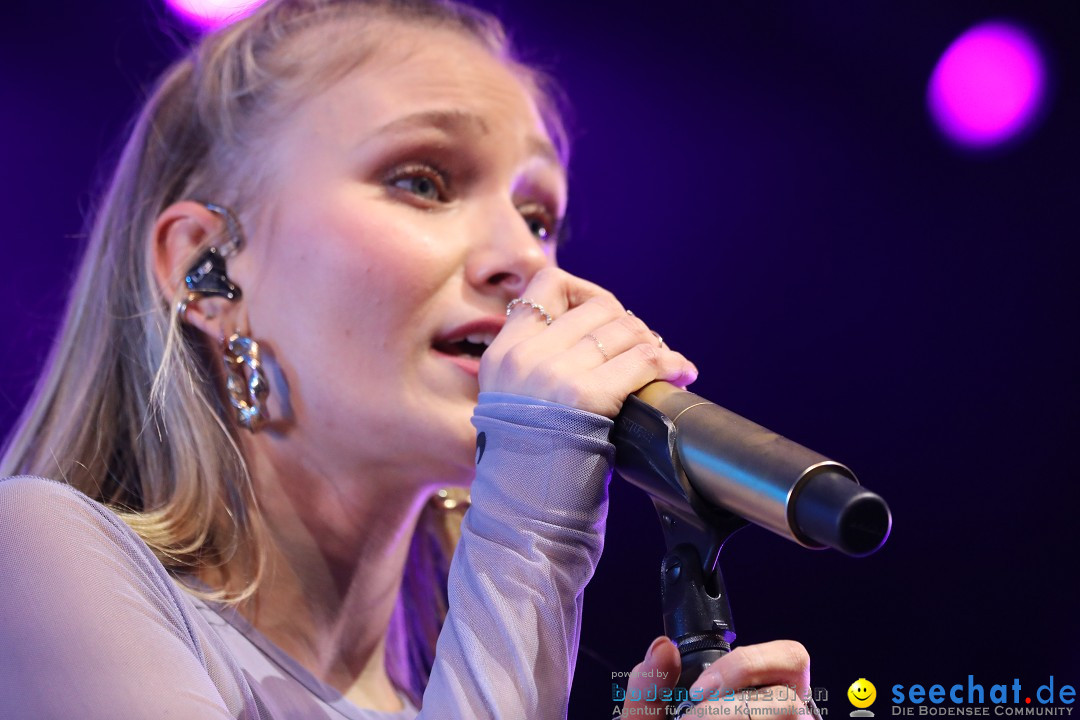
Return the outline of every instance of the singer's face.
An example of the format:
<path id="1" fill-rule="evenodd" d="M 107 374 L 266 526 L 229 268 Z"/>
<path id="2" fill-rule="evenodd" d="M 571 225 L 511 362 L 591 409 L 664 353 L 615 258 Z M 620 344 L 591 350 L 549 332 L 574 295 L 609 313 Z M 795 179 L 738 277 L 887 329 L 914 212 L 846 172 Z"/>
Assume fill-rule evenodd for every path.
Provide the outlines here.
<path id="1" fill-rule="evenodd" d="M 328 473 L 383 478 L 400 483 L 403 475 L 424 483 L 468 482 L 473 474 L 475 433 L 469 421 L 478 394 L 478 354 L 504 322 L 506 302 L 520 294 L 536 271 L 555 262 L 554 233 L 566 202 L 566 179 L 529 90 L 515 73 L 471 40 L 447 30 L 397 26 L 386 28 L 393 41 L 344 78 L 305 100 L 276 133 L 267 159 L 272 177 L 264 214 L 258 220 L 262 242 L 251 243 L 254 285 L 243 285 L 251 333 L 272 350 L 283 373 L 295 421 L 285 438 L 289 460 Z"/>

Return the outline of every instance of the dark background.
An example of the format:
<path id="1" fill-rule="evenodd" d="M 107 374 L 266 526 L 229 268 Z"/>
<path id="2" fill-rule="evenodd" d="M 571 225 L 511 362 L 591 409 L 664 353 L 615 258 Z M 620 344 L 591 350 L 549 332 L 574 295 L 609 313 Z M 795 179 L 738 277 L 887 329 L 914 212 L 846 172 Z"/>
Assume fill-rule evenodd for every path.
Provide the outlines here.
<path id="1" fill-rule="evenodd" d="M 529 55 L 551 67 L 575 107 L 571 240 L 562 253 L 563 266 L 608 287 L 703 370 L 695 391 L 851 466 L 894 509 L 894 535 L 879 554 L 860 560 L 806 550 L 754 527 L 733 537 L 722 558 L 742 644 L 789 636 L 803 642 L 812 654 L 814 685 L 827 688 L 831 715 L 847 715 L 846 687 L 861 676 L 878 685 L 878 716 L 887 715 L 892 684 L 1010 683 L 1015 676 L 1029 693 L 1049 679 L 1080 686 L 1080 622 L 1077 618 L 1077 430 L 1076 331 L 1080 141 L 1080 6 L 1071 2 L 731 2 L 601 3 L 561 0 L 531 3 L 484 0 L 506 20 Z M 0 29 L 0 153 L 4 267 L 0 288 L 0 433 L 15 419 L 51 340 L 79 248 L 82 218 L 144 88 L 175 54 L 186 33 L 151 0 L 9 2 Z M 1040 39 L 1053 72 L 1047 111 L 1033 134 L 1003 150 L 978 156 L 954 150 L 936 134 L 925 108 L 926 80 L 944 48 L 975 22 L 994 18 L 1018 20 Z M 586 595 L 584 628 L 570 717 L 610 717 L 611 671 L 630 671 L 660 629 L 657 568 L 663 550 L 655 514 L 641 493 L 615 481 L 605 558 Z"/>

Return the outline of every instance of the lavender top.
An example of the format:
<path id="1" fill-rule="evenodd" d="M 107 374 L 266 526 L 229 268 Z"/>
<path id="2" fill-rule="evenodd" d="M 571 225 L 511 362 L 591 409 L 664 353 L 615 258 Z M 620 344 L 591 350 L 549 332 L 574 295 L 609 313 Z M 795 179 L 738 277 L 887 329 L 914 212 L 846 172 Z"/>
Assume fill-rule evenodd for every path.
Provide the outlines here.
<path id="1" fill-rule="evenodd" d="M 395 720 L 399 718 L 565 718 L 579 635 L 582 595 L 601 553 L 613 448 L 606 439 L 612 423 L 607 418 L 538 400 L 483 392 L 472 422 L 479 432 L 477 476 L 449 576 L 450 611 L 439 639 L 433 672 L 419 712 L 407 702 L 404 712 L 382 713 L 357 707 L 309 673 L 233 611 L 195 599 L 168 573 L 147 547 L 114 513 L 66 484 L 23 475 L 0 481 L 0 705 L 5 718 L 134 718 Z"/>

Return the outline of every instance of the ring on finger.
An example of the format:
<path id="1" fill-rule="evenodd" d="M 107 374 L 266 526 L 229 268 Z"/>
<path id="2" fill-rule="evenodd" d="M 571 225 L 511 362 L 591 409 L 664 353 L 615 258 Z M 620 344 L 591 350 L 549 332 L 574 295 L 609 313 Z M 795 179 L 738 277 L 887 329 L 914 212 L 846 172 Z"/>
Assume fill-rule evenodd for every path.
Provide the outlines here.
<path id="1" fill-rule="evenodd" d="M 603 356 L 606 362 L 611 359 L 609 355 L 605 349 L 603 343 L 592 333 L 587 333 L 586 337 L 592 339 L 596 346 L 596 347 Z"/>
<path id="2" fill-rule="evenodd" d="M 514 308 L 519 305 L 523 305 L 531 308 L 539 313 L 545 321 L 546 325 L 551 325 L 553 319 L 551 315 L 547 312 L 543 306 L 527 298 L 521 297 L 515 297 L 506 305 L 506 316 L 510 316 Z"/>

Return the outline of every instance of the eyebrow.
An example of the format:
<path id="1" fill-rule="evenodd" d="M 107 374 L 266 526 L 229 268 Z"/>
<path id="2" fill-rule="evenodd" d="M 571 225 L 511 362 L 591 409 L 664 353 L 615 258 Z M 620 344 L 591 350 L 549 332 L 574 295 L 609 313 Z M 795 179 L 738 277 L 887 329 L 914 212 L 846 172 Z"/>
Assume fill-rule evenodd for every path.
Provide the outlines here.
<path id="1" fill-rule="evenodd" d="M 387 134 L 396 134 L 418 129 L 434 127 L 449 134 L 482 136 L 490 133 L 490 128 L 487 123 L 481 116 L 462 110 L 432 110 L 413 113 L 393 120 L 381 126 L 373 133 L 372 137 Z M 536 135 L 530 135 L 525 139 L 528 152 L 561 167 L 561 160 L 550 142 Z"/>

